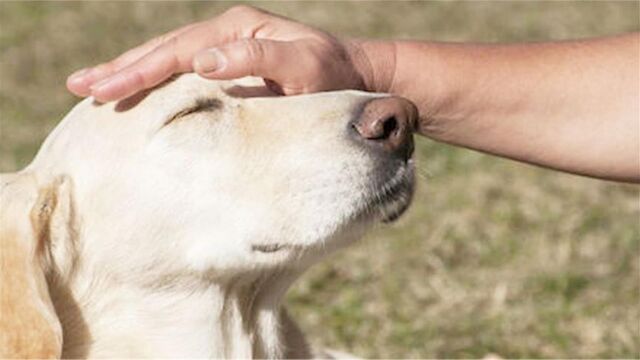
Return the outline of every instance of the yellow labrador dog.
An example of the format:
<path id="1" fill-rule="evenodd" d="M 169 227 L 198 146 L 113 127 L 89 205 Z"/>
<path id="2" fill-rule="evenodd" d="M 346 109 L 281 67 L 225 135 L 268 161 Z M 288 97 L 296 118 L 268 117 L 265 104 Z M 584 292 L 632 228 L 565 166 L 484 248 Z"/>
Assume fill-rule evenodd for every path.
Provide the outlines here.
<path id="1" fill-rule="evenodd" d="M 313 356 L 302 335 L 280 305 L 287 288 L 309 266 L 331 252 L 352 242 L 373 222 L 394 220 L 409 204 L 413 186 L 411 130 L 417 116 L 415 107 L 404 99 L 353 91 L 332 92 L 290 97 L 273 97 L 258 79 L 249 78 L 233 82 L 216 82 L 186 74 L 148 93 L 118 103 L 96 104 L 89 97 L 76 106 L 47 138 L 33 162 L 21 172 L 1 175 L 0 254 L 0 357 L 62 357 L 301 358 Z"/>

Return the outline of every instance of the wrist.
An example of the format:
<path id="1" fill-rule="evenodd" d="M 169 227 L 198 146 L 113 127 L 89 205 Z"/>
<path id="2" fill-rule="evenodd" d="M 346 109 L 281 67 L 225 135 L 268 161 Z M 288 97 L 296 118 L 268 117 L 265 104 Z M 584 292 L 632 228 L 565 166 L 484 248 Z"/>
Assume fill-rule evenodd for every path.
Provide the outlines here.
<path id="1" fill-rule="evenodd" d="M 362 80 L 365 91 L 387 93 L 391 93 L 396 71 L 396 49 L 395 42 L 391 41 L 386 41 L 359 39 L 348 39 L 346 42 L 349 55 L 357 73 Z"/>
<path id="2" fill-rule="evenodd" d="M 474 83 L 474 71 L 468 65 L 462 46 L 454 44 L 427 42 L 402 41 L 396 43 L 396 71 L 389 93 L 404 97 L 414 102 L 418 106 L 420 113 L 420 120 L 417 131 L 421 134 L 437 140 L 448 142 L 454 141 L 450 137 L 456 135 L 452 128 L 461 125 L 469 118 L 469 109 L 464 99 L 464 94 L 469 92 L 469 83 Z"/>

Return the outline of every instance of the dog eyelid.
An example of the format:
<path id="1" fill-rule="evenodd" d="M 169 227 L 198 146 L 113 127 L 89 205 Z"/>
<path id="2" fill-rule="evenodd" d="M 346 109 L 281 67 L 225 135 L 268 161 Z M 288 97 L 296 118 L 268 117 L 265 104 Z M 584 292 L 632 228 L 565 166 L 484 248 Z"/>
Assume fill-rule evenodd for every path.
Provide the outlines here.
<path id="1" fill-rule="evenodd" d="M 181 110 L 170 117 L 164 122 L 163 126 L 165 126 L 173 122 L 173 121 L 194 113 L 199 112 L 209 112 L 218 110 L 222 108 L 223 106 L 222 102 L 216 98 L 200 98 L 196 100 L 195 104 L 186 108 Z"/>

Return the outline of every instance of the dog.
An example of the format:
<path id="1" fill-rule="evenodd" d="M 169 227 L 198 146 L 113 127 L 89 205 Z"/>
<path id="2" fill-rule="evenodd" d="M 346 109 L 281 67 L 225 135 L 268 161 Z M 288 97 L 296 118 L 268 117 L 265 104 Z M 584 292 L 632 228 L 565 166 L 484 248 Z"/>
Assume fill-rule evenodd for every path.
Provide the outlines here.
<path id="1" fill-rule="evenodd" d="M 312 264 L 359 238 L 374 222 L 394 220 L 409 207 L 414 185 L 412 130 L 418 116 L 416 108 L 406 99 L 351 90 L 283 97 L 272 94 L 260 79 L 248 78 L 232 81 L 211 81 L 189 73 L 156 88 L 116 103 L 98 104 L 91 97 L 79 102 L 48 136 L 32 163 L 19 172 L 0 175 L 0 238 L 1 282 L 0 357 L 75 358 L 99 357 L 264 358 L 309 358 L 315 354 L 281 304 L 282 298 L 293 281 Z"/>

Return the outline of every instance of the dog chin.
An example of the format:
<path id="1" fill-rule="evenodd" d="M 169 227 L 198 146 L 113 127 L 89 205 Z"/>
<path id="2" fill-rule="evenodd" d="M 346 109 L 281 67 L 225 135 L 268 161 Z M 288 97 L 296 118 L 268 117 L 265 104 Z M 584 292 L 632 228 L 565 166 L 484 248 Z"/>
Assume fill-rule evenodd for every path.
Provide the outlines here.
<path id="1" fill-rule="evenodd" d="M 415 188 L 414 169 L 412 162 L 410 162 L 404 166 L 400 167 L 390 179 L 384 182 L 374 190 L 370 197 L 369 207 L 364 211 L 375 221 L 380 221 L 384 223 L 392 223 L 401 217 L 410 206 Z"/>
<path id="2" fill-rule="evenodd" d="M 272 262 L 278 259 L 285 262 L 297 259 L 299 263 L 303 260 L 316 259 L 333 252 L 352 243 L 362 236 L 371 225 L 376 222 L 391 223 L 400 218 L 410 206 L 414 191 L 414 173 L 413 160 L 399 167 L 391 176 L 386 175 L 386 180 L 382 175 L 373 181 L 368 194 L 366 194 L 361 208 L 348 217 L 348 221 L 334 229 L 317 231 L 320 235 L 312 240 L 308 240 L 302 243 L 288 242 L 289 243 L 267 241 L 262 243 L 252 244 L 251 249 L 253 254 L 260 258 L 267 259 Z"/>

